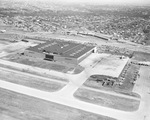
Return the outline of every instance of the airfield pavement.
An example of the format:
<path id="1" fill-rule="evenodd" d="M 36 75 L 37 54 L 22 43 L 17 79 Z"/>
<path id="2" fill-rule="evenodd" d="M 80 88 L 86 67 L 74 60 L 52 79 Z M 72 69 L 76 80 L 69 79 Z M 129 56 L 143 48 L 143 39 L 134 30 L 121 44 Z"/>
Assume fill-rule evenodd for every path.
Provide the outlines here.
<path id="1" fill-rule="evenodd" d="M 114 77 L 118 77 L 122 71 L 127 62 L 128 62 L 129 58 L 127 57 L 123 59 L 118 58 L 120 57 L 120 56 L 108 54 L 102 53 L 103 54 L 93 53 L 80 63 L 80 65 L 84 67 L 88 70 L 89 70 L 90 74 L 93 75 L 106 75 Z"/>
<path id="2" fill-rule="evenodd" d="M 134 112 L 126 112 L 118 110 L 113 110 L 115 109 L 100 106 L 85 102 L 75 99 L 73 95 L 78 88 L 87 80 L 90 75 L 96 74 L 109 75 L 117 78 L 126 64 L 130 58 L 120 59 L 119 56 L 107 54 L 100 54 L 96 53 L 92 54 L 86 59 L 79 64 L 84 67 L 85 67 L 85 70 L 79 74 L 74 74 L 76 75 L 62 73 L 54 71 L 46 70 L 38 68 L 20 64 L 4 60 L 0 60 L 0 63 L 5 65 L 9 65 L 13 67 L 17 67 L 21 69 L 23 69 L 32 70 L 37 72 L 41 71 L 44 73 L 48 73 L 52 75 L 56 75 L 60 77 L 67 78 L 69 81 L 69 83 L 59 91 L 51 93 L 31 88 L 21 85 L 19 85 L 12 83 L 0 80 L 0 87 L 9 90 L 23 94 L 37 98 L 56 103 L 75 108 L 90 112 L 107 116 L 121 120 L 144 120 L 144 116 L 148 113 L 143 112 L 147 109 L 145 105 L 145 101 L 142 101 L 138 110 Z"/>
<path id="3" fill-rule="evenodd" d="M 82 73 L 74 75 L 68 74 L 64 74 L 65 77 L 69 79 L 69 83 L 63 88 L 60 91 L 52 93 L 46 92 L 23 86 L 19 85 L 4 81 L 0 81 L 0 87 L 6 89 L 23 94 L 31 96 L 42 99 L 44 100 L 53 102 L 68 106 L 86 111 L 107 116 L 121 120 L 143 120 L 144 115 L 143 110 L 145 110 L 145 106 L 144 108 L 143 105 L 145 103 L 140 104 L 140 109 L 134 112 L 126 112 L 105 107 L 100 106 L 85 102 L 75 99 L 73 95 L 78 88 L 85 82 L 90 75 L 91 74 L 93 74 L 93 72 L 90 73 L 90 68 L 95 69 L 91 65 L 89 68 L 85 69 Z M 14 67 L 18 66 L 24 68 L 25 66 L 23 65 L 22 67 L 20 64 L 16 63 L 12 64 L 14 62 L 10 62 L 2 60 L 1 62 L 4 64 L 14 65 Z M 53 71 L 53 74 L 57 74 L 58 72 Z"/>

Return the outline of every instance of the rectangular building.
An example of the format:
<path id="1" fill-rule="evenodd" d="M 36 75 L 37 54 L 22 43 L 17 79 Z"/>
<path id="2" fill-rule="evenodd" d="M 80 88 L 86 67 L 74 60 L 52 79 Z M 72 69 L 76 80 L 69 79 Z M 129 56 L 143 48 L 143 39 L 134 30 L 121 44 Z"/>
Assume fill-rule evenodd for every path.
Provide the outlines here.
<path id="1" fill-rule="evenodd" d="M 26 49 L 24 53 L 24 55 L 40 59 L 43 59 L 51 61 L 66 62 L 66 63 L 77 64 L 80 62 L 93 52 L 95 51 L 95 46 L 90 46 L 82 44 L 69 42 L 65 41 L 58 41 L 54 40 L 56 41 L 49 41 L 45 43 L 37 45 L 38 46 L 31 47 Z"/>

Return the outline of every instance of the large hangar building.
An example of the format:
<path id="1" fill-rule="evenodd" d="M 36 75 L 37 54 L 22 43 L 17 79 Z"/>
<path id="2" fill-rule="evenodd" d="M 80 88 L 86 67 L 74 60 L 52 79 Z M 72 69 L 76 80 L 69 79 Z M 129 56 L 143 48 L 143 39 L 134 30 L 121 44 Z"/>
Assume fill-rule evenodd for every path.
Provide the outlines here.
<path id="1" fill-rule="evenodd" d="M 48 42 L 41 44 L 38 45 L 33 47 L 27 48 L 24 53 L 24 55 L 29 56 L 35 58 L 37 58 L 52 61 L 62 62 L 74 64 L 78 64 L 79 63 L 92 53 L 95 51 L 95 46 L 87 45 L 76 43 L 69 42 L 65 41 L 48 41 Z"/>

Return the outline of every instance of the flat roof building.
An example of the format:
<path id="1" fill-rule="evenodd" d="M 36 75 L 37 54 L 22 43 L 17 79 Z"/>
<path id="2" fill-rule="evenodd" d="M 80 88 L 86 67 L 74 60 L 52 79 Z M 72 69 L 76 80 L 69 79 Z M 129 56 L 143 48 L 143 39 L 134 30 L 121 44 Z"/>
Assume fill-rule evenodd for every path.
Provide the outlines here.
<path id="1" fill-rule="evenodd" d="M 27 57 L 28 56 L 36 58 L 44 59 L 52 61 L 67 62 L 75 64 L 77 64 L 82 61 L 82 60 L 93 52 L 94 52 L 95 46 L 90 46 L 78 43 L 74 43 L 65 41 L 60 41 L 52 40 L 54 41 L 49 41 L 45 43 L 37 45 L 38 46 L 31 47 L 26 49 L 24 53 Z"/>

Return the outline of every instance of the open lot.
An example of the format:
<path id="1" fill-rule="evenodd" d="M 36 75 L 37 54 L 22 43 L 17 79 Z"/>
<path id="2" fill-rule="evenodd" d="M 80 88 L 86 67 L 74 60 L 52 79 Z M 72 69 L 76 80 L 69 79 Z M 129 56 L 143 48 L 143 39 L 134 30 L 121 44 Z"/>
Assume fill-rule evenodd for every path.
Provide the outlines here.
<path id="1" fill-rule="evenodd" d="M 125 111 L 134 111 L 138 110 L 140 102 L 139 100 L 130 99 L 122 97 L 117 96 L 104 93 L 100 92 L 98 92 L 86 89 L 79 88 L 75 93 L 74 96 L 79 99 L 83 101 L 89 102 L 95 104 L 102 106 L 111 108 Z"/>
<path id="2" fill-rule="evenodd" d="M 86 68 L 91 67 L 91 66 L 96 67 L 94 66 L 98 64 L 97 63 L 101 61 L 103 59 L 109 56 L 110 56 L 110 54 L 106 54 L 104 53 L 100 54 L 96 53 L 94 53 L 89 56 L 84 60 L 80 63 L 80 65 Z"/>
<path id="3" fill-rule="evenodd" d="M 20 94 L 3 89 L 0 88 L 0 113 L 2 113 L 2 115 L 0 115 L 0 119 L 5 120 L 115 120 L 115 119 L 108 117 L 91 113 L 87 112 L 77 109 L 69 107 L 55 103 L 46 101 L 32 97 Z"/>
<path id="4" fill-rule="evenodd" d="M 150 61 L 150 53 L 138 52 L 134 52 L 134 56 L 133 56 L 132 60 L 141 61 Z"/>
<path id="5" fill-rule="evenodd" d="M 57 91 L 63 88 L 66 84 L 61 82 L 62 83 L 52 81 L 51 79 L 46 79 L 38 78 L 38 76 L 36 77 L 25 75 L 20 73 L 20 72 L 18 73 L 14 71 L 9 71 L 5 69 L 0 69 L 0 80 L 6 81 L 21 85 L 37 89 L 45 91 L 52 92 Z"/>
<path id="6" fill-rule="evenodd" d="M 93 74 L 96 75 L 94 74 L 101 75 L 106 75 L 114 77 L 118 77 L 126 64 L 128 62 L 129 58 L 127 57 L 123 59 L 120 59 L 120 56 L 117 55 L 103 54 L 94 53 L 92 54 L 80 63 L 80 65 L 86 68 L 91 67 L 93 68 L 89 68 L 90 74 L 93 75 Z"/>

